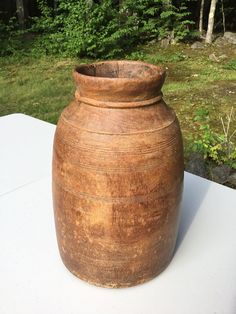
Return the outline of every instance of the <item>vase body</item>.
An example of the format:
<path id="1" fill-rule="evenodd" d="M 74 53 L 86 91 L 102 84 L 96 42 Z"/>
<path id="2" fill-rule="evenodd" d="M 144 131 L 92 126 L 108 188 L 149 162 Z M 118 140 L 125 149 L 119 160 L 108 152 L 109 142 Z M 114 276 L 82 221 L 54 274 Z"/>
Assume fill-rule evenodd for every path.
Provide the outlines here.
<path id="1" fill-rule="evenodd" d="M 179 211 L 183 182 L 183 159 L 182 138 L 177 118 L 173 110 L 168 107 L 162 99 L 161 88 L 163 84 L 165 73 L 158 67 L 140 62 L 124 61 L 112 61 L 77 67 L 74 74 L 77 87 L 75 100 L 62 112 L 55 132 L 53 155 L 53 199 L 56 229 L 59 249 L 63 262 L 70 271 L 80 278 L 95 285 L 107 287 L 128 287 L 150 280 L 161 272 L 171 260 L 177 236 L 179 220 Z"/>

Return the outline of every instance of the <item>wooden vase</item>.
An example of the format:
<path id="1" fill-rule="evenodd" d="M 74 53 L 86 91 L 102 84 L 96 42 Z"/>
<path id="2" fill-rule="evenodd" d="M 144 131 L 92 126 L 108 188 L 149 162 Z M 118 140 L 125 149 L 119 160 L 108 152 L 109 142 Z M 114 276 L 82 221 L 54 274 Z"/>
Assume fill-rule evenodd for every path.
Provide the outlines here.
<path id="1" fill-rule="evenodd" d="M 168 107 L 163 100 L 161 90 L 165 77 L 165 72 L 162 68 L 142 62 L 128 61 L 111 61 L 79 66 L 73 71 L 77 88 L 74 101 L 62 112 L 55 134 L 53 156 L 53 197 L 56 229 L 59 248 L 62 259 L 67 268 L 78 277 L 95 285 L 112 288 L 133 286 L 152 279 L 165 269 L 172 257 L 178 232 L 179 212 L 183 182 L 183 156 L 182 139 L 178 121 L 173 110 Z"/>

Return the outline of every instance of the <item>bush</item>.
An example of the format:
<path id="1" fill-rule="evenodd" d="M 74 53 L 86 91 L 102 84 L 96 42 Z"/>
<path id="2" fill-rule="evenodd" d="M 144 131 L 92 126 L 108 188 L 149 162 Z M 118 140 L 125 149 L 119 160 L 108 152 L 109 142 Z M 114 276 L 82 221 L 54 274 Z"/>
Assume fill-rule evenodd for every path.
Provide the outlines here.
<path id="1" fill-rule="evenodd" d="M 115 48 L 110 46 L 113 40 L 113 43 L 119 39 L 116 33 L 117 21 L 114 8 L 112 8 L 110 0 L 103 1 L 101 5 L 94 3 L 90 6 L 88 1 L 83 0 L 79 1 L 60 1 L 57 9 L 55 15 L 52 9 L 48 8 L 44 1 L 40 1 L 41 17 L 35 19 L 34 31 L 42 32 L 43 36 L 40 36 L 36 42 L 35 50 L 40 50 L 50 54 L 59 54 L 69 56 L 85 56 L 96 57 L 113 50 Z"/>
<path id="2" fill-rule="evenodd" d="M 209 123 L 210 120 L 208 111 L 204 109 L 200 109 L 195 112 L 194 122 L 198 129 L 198 134 L 189 138 L 190 142 L 189 149 L 192 151 L 197 152 L 203 155 L 206 160 L 211 161 L 218 165 L 226 164 L 235 169 L 236 169 L 236 146 L 233 141 L 233 138 L 236 134 L 236 130 L 232 130 L 232 123 L 234 119 L 233 108 L 231 108 L 230 112 L 224 117 L 220 117 L 223 133 L 219 134 L 213 131 Z"/>
<path id="3" fill-rule="evenodd" d="M 170 33 L 174 40 L 176 41 L 183 40 L 191 35 L 189 27 L 191 24 L 195 24 L 188 18 L 189 16 L 189 11 L 188 13 L 187 8 L 185 5 L 181 4 L 179 8 L 178 8 L 173 5 L 169 5 L 167 9 L 163 11 L 160 15 L 161 23 L 162 25 L 160 29 L 160 34 L 162 37 L 166 37 L 166 34 Z M 182 3 L 184 2 L 183 0 Z"/>
<path id="4" fill-rule="evenodd" d="M 34 55 L 45 54 L 75 57 L 107 58 L 122 57 L 128 52 L 134 50 L 137 46 L 153 39 L 158 39 L 167 38 L 170 42 L 184 39 L 190 35 L 189 26 L 192 22 L 188 19 L 189 14 L 186 6 L 182 5 L 189 0 L 182 1 L 179 7 L 167 4 L 165 0 L 123 0 L 121 4 L 114 0 L 57 0 L 57 8 L 53 8 L 49 6 L 47 0 L 37 0 L 40 16 L 31 19 L 31 27 L 25 30 L 19 30 L 19 26 L 15 17 L 11 18 L 8 23 L 0 22 L 0 32 L 1 48 L 0 55 L 7 55 L 24 52 L 24 48 L 27 47 L 26 51 L 33 53 Z M 27 41 L 34 45 L 29 46 Z"/>
<path id="5" fill-rule="evenodd" d="M 4 56 L 14 54 L 17 52 L 22 43 L 21 38 L 22 33 L 23 32 L 18 29 L 18 24 L 15 17 L 12 17 L 7 23 L 3 23 L 2 19 L 1 21 L 0 19 L 0 56 Z"/>
<path id="6" fill-rule="evenodd" d="M 177 7 L 173 6 L 166 7 L 164 0 L 123 0 L 122 5 L 115 5 L 112 0 L 93 1 L 83 0 L 59 0 L 57 9 L 55 11 L 47 5 L 46 0 L 38 0 L 39 8 L 41 12 L 41 16 L 34 19 L 34 25 L 32 30 L 41 34 L 36 41 L 34 51 L 50 54 L 58 54 L 68 56 L 73 56 L 99 58 L 107 58 L 121 56 L 139 44 L 151 39 L 172 36 L 177 40 L 184 39 L 189 33 L 188 25 L 192 23 L 187 19 L 188 15 L 186 6 Z"/>

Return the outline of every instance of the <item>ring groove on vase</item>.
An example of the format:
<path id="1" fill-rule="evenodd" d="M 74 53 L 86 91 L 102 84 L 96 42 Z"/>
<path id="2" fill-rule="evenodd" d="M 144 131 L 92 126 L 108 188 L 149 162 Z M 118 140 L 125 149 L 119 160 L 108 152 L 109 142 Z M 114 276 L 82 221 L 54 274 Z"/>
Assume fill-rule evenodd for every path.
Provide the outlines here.
<path id="1" fill-rule="evenodd" d="M 117 108 L 121 109 L 126 108 L 126 109 L 131 107 L 134 108 L 140 107 L 153 105 L 156 104 L 161 101 L 162 97 L 162 92 L 161 94 L 157 96 L 146 100 L 142 100 L 130 102 L 129 101 L 125 102 L 119 102 L 103 101 L 99 101 L 91 98 L 83 97 L 80 95 L 78 91 L 76 91 L 75 94 L 75 98 L 78 102 L 87 104 L 92 106 L 104 108 Z"/>
<path id="2" fill-rule="evenodd" d="M 132 149 L 128 150 L 118 150 L 114 151 L 106 149 L 100 147 L 96 147 L 96 152 L 99 153 L 103 153 L 112 155 L 121 154 L 126 153 L 124 154 L 135 155 L 142 155 L 151 154 L 160 151 L 160 149 L 171 147 L 170 143 L 171 144 L 175 142 L 176 138 L 173 138 L 173 139 L 166 143 L 163 143 L 161 144 L 157 147 L 150 149 L 143 150 L 140 148 L 139 147 L 135 149 L 131 150 Z M 74 141 L 72 144 L 70 141 L 61 138 L 61 141 L 65 143 L 69 146 L 73 148 L 73 147 L 78 149 L 82 151 L 90 152 L 94 152 L 94 147 L 90 146 L 83 146 L 75 145 L 78 143 Z"/>
<path id="3" fill-rule="evenodd" d="M 169 127 L 174 123 L 176 122 L 176 116 L 174 116 L 174 119 L 163 126 L 159 128 L 154 129 L 146 130 L 135 132 L 119 133 L 101 132 L 98 131 L 81 128 L 80 128 L 67 120 L 62 114 L 60 118 L 62 120 L 69 125 L 69 126 L 74 128 L 79 131 L 83 132 L 94 133 L 104 135 L 113 135 L 111 136 L 118 135 L 122 135 L 129 136 L 148 133 L 155 133 L 164 130 L 164 129 Z"/>

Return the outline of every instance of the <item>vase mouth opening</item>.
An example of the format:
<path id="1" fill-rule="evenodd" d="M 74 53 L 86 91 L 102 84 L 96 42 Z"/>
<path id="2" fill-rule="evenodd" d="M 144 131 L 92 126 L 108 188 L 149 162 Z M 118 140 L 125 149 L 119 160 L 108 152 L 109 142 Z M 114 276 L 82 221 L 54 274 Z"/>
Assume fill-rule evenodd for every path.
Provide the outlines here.
<path id="1" fill-rule="evenodd" d="M 101 62 L 90 64 L 86 64 L 76 67 L 75 72 L 78 76 L 78 74 L 84 77 L 89 77 L 92 79 L 114 80 L 114 79 L 134 81 L 152 80 L 164 76 L 165 70 L 158 66 L 157 66 L 139 61 L 104 61 L 106 62 Z"/>

